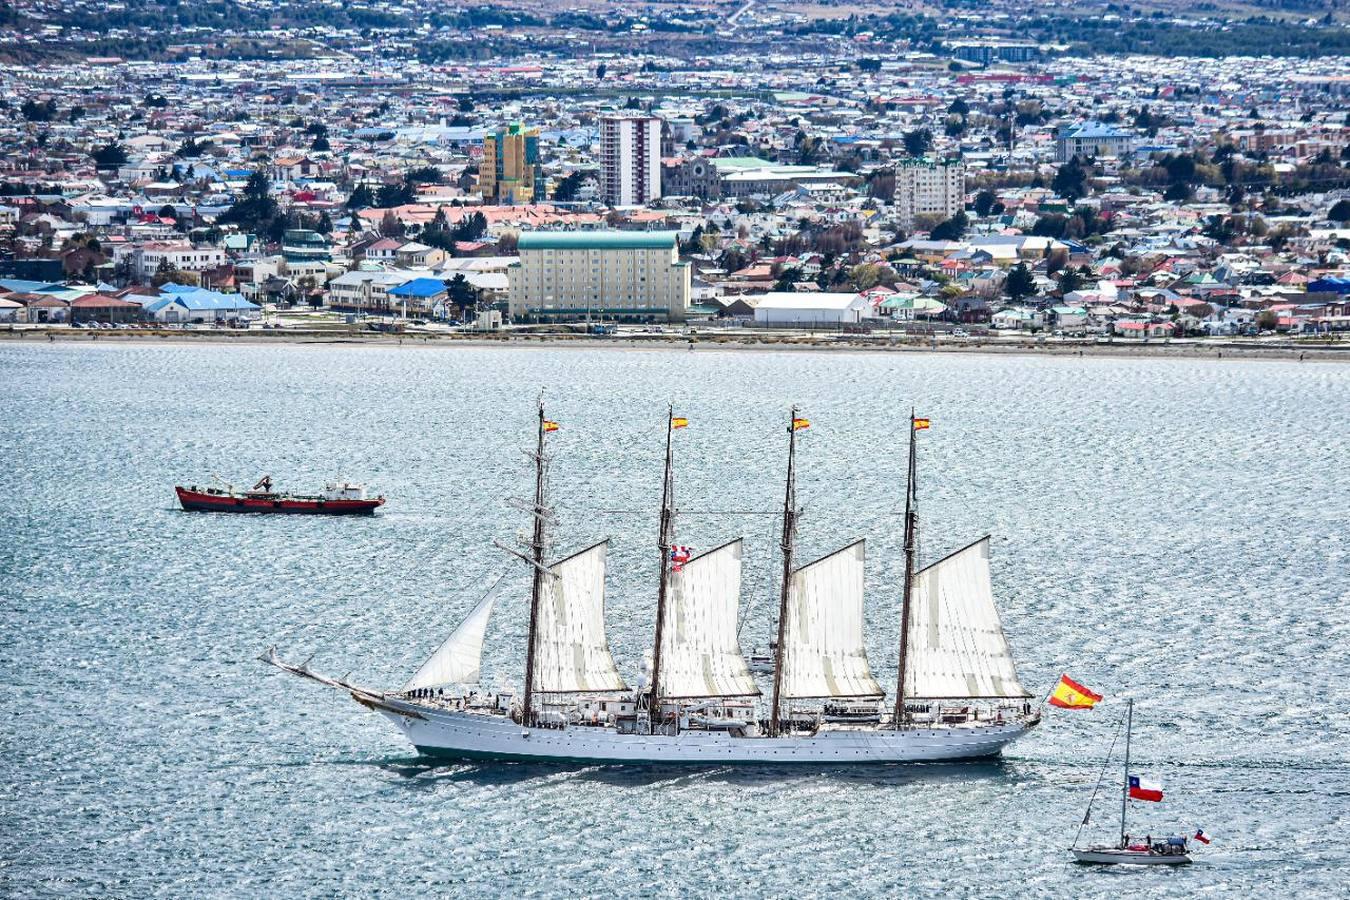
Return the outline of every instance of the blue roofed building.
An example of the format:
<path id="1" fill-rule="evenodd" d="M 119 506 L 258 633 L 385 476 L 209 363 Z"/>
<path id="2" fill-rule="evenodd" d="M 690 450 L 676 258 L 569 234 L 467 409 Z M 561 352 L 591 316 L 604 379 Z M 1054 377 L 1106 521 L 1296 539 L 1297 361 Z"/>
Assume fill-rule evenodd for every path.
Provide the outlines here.
<path id="1" fill-rule="evenodd" d="M 397 304 L 407 314 L 416 315 L 435 314 L 438 309 L 443 313 L 445 301 L 448 295 L 446 284 L 440 279 L 428 277 L 418 277 L 392 288 L 387 292 L 392 304 Z"/>
<path id="2" fill-rule="evenodd" d="M 1129 155 L 1134 151 L 1136 135 L 1132 132 L 1099 122 L 1089 121 L 1070 126 L 1056 137 L 1056 162 L 1067 163 L 1072 157 L 1087 158 L 1117 158 Z"/>
<path id="3" fill-rule="evenodd" d="M 253 319 L 260 315 L 261 307 L 249 301 L 239 294 L 226 294 L 201 288 L 170 283 L 160 287 L 161 295 L 155 299 L 141 298 L 129 298 L 143 300 L 146 317 L 162 323 L 211 323 L 233 319 Z"/>

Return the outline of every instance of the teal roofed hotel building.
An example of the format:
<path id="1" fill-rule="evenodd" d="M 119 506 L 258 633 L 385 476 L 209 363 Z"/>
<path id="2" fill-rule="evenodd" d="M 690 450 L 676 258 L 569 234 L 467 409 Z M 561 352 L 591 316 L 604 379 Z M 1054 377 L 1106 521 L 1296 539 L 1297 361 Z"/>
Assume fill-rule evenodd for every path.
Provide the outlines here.
<path id="1" fill-rule="evenodd" d="M 528 320 L 571 320 L 600 318 L 635 322 L 684 321 L 690 304 L 691 272 L 689 265 L 679 260 L 677 232 L 581 231 L 542 231 L 521 233 L 518 246 L 519 262 L 508 269 L 510 313 L 514 318 Z"/>

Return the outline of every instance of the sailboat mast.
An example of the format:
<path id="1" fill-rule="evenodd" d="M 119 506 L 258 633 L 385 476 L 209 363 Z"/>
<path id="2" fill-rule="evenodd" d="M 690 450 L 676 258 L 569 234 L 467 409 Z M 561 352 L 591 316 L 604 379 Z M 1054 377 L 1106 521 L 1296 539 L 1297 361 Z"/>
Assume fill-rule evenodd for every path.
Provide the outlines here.
<path id="1" fill-rule="evenodd" d="M 544 408 L 541 400 L 538 409 L 538 426 L 535 458 L 536 464 L 536 481 L 533 514 L 534 519 L 531 547 L 534 564 L 527 643 L 524 693 L 522 711 L 522 724 L 528 726 L 533 722 L 534 669 L 536 652 L 539 605 L 545 576 L 544 560 L 545 546 L 545 463 L 544 446 L 546 427 Z"/>
<path id="2" fill-rule="evenodd" d="M 782 663 L 785 640 L 786 618 L 792 572 L 797 510 L 795 500 L 795 440 L 798 411 L 795 405 L 791 411 L 788 429 L 789 435 L 789 449 L 781 544 L 783 570 L 777 628 L 777 638 L 774 650 L 774 670 L 773 691 L 770 724 L 770 736 L 777 736 L 780 731 L 780 698 L 782 679 Z"/>
<path id="3" fill-rule="evenodd" d="M 673 403 L 667 415 L 667 436 L 664 471 L 663 493 L 658 544 L 660 555 L 660 577 L 659 581 L 649 707 L 650 732 L 655 733 L 657 717 L 660 713 L 660 685 L 663 639 L 667 600 L 667 590 L 674 525 L 673 492 L 672 439 L 674 427 Z"/>
<path id="4" fill-rule="evenodd" d="M 1124 758 L 1124 774 L 1122 788 L 1121 828 L 1121 846 L 1125 847 L 1126 825 L 1126 813 L 1129 795 L 1129 767 L 1132 726 L 1132 718 L 1133 702 L 1132 698 L 1127 701 L 1127 715 L 1126 740 Z"/>
<path id="5" fill-rule="evenodd" d="M 915 572 L 918 519 L 916 497 L 916 441 L 915 414 L 912 408 L 909 423 L 909 444 L 904 534 L 905 569 L 903 586 L 896 697 L 893 718 L 896 729 L 900 728 L 905 720 L 905 683 L 907 671 L 908 642 L 913 578 Z"/>

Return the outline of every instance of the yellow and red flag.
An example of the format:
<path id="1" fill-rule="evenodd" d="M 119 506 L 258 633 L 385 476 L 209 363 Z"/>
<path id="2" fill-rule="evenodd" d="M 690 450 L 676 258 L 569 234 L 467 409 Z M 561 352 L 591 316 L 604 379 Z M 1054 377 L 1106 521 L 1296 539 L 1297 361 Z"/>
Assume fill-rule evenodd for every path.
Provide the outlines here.
<path id="1" fill-rule="evenodd" d="M 1052 692 L 1048 702 L 1054 706 L 1067 709 L 1089 709 L 1102 700 L 1103 696 L 1092 691 L 1064 674 Z"/>
<path id="2" fill-rule="evenodd" d="M 925 430 L 930 428 L 930 419 L 926 418 L 915 418 L 913 421 L 913 426 L 914 430 Z"/>
<path id="3" fill-rule="evenodd" d="M 793 418 L 791 425 L 791 430 L 796 431 L 806 429 L 810 427 L 810 423 L 808 419 L 802 418 Z"/>
<path id="4" fill-rule="evenodd" d="M 559 430 L 559 423 L 549 420 L 545 420 L 544 425 L 544 432 L 553 432 Z"/>
<path id="5" fill-rule="evenodd" d="M 684 417 L 676 417 L 672 416 L 670 423 L 672 429 L 678 429 L 687 427 L 688 423 L 688 419 Z"/>

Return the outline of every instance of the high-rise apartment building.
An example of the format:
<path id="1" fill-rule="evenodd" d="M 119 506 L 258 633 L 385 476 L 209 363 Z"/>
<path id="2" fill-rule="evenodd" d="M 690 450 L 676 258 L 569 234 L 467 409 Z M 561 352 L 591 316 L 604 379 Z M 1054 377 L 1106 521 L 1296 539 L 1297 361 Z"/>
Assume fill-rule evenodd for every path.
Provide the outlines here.
<path id="1" fill-rule="evenodd" d="M 937 162 L 919 159 L 903 160 L 895 168 L 894 200 L 900 225 L 906 230 L 913 229 L 916 216 L 934 216 L 947 219 L 964 209 L 965 181 L 965 166 L 959 162 Z"/>
<path id="2" fill-rule="evenodd" d="M 484 136 L 484 159 L 480 167 L 479 186 L 485 200 L 503 204 L 525 204 L 545 199 L 544 175 L 540 159 L 537 128 L 527 128 L 521 123 L 513 123 Z"/>
<path id="3" fill-rule="evenodd" d="M 659 117 L 636 113 L 613 113 L 601 117 L 600 180 L 600 193 L 603 201 L 614 207 L 642 205 L 661 197 L 661 175 L 660 156 L 662 121 Z"/>

